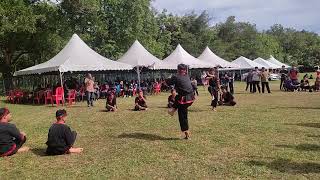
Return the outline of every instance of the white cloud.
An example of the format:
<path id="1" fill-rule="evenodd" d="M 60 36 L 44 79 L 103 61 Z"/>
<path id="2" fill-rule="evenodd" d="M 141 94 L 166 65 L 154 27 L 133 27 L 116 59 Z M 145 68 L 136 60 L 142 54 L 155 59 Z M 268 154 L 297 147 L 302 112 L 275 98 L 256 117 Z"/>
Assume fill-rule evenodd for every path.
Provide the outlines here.
<path id="1" fill-rule="evenodd" d="M 267 0 L 269 1 L 261 0 L 155 0 L 152 5 L 160 11 L 165 8 L 170 12 L 181 15 L 194 10 L 197 12 L 208 11 L 214 22 L 222 22 L 229 16 L 234 15 L 238 21 L 248 21 L 252 23 L 255 23 L 260 30 L 267 29 L 274 24 L 278 23 L 283 25 L 286 27 L 292 27 L 300 30 L 304 29 L 320 33 L 320 0 Z"/>

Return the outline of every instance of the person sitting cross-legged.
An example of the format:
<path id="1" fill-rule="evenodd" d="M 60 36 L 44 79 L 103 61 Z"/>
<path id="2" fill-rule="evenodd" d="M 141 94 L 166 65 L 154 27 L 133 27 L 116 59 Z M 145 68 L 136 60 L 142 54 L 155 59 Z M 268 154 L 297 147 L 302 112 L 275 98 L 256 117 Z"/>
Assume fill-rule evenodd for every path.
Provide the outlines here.
<path id="1" fill-rule="evenodd" d="M 26 134 L 22 132 L 20 132 L 14 124 L 9 123 L 11 120 L 11 116 L 10 111 L 6 108 L 0 108 L 0 157 L 9 156 L 13 155 L 17 153 L 24 152 L 28 151 L 30 149 L 27 147 L 22 147 L 23 145 L 26 141 Z"/>
<path id="2" fill-rule="evenodd" d="M 236 104 L 234 96 L 228 91 L 227 92 L 227 88 L 223 86 L 222 85 L 221 90 L 222 92 L 220 102 L 219 100 L 219 105 L 231 106 L 235 106 Z"/>
<path id="3" fill-rule="evenodd" d="M 57 110 L 56 113 L 56 119 L 57 121 L 50 127 L 48 135 L 48 139 L 46 143 L 48 147 L 47 146 L 46 154 L 49 155 L 60 155 L 72 153 L 81 153 L 83 150 L 83 148 L 74 148 L 73 145 L 75 142 L 77 134 L 75 131 L 71 131 L 70 127 L 66 125 L 67 114 L 66 110 L 62 109 L 64 110 Z"/>
<path id="4" fill-rule="evenodd" d="M 106 107 L 107 111 L 109 111 L 113 112 L 117 111 L 117 107 L 116 98 L 115 91 L 111 91 L 113 90 L 109 91 L 107 94 L 106 101 Z"/>
<path id="5" fill-rule="evenodd" d="M 145 98 L 143 94 L 143 92 L 144 91 L 140 90 L 138 95 L 139 96 L 135 98 L 135 106 L 134 110 L 137 111 L 146 110 L 148 109 Z"/>

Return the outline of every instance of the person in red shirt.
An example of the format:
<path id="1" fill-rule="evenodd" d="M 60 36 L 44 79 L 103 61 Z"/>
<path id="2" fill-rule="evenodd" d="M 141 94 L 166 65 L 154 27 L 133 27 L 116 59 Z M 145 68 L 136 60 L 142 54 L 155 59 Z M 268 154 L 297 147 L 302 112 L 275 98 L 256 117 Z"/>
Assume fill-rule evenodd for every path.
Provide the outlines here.
<path id="1" fill-rule="evenodd" d="M 294 65 L 291 70 L 289 72 L 289 76 L 291 80 L 293 83 L 294 84 L 296 85 L 299 84 L 298 79 L 298 72 L 296 67 Z"/>

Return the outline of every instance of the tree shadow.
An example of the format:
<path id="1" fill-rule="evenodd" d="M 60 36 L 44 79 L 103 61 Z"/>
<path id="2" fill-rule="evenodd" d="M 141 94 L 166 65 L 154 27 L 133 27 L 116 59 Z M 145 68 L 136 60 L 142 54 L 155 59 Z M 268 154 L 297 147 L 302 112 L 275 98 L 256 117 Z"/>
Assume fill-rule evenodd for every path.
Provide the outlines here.
<path id="1" fill-rule="evenodd" d="M 38 156 L 44 157 L 42 156 L 48 156 L 46 153 L 46 149 L 44 148 L 33 148 L 35 149 L 31 149 L 32 153 Z"/>
<path id="2" fill-rule="evenodd" d="M 276 147 L 283 148 L 288 148 L 295 149 L 301 151 L 320 151 L 320 147 L 319 145 L 311 144 L 301 144 L 299 145 L 275 145 Z"/>
<path id="3" fill-rule="evenodd" d="M 275 170 L 284 173 L 301 174 L 316 173 L 320 173 L 320 164 L 318 163 L 310 163 L 312 162 L 304 163 L 294 162 L 288 159 L 284 159 L 280 158 L 272 161 L 271 162 L 263 161 L 252 160 L 246 163 L 250 166 L 264 166 L 272 170 Z"/>
<path id="4" fill-rule="evenodd" d="M 316 138 L 320 138 L 320 135 L 307 135 L 307 137 Z"/>
<path id="5" fill-rule="evenodd" d="M 290 123 L 286 123 L 285 125 L 293 125 L 306 127 L 319 128 L 320 128 L 320 123 L 298 123 L 294 124 Z"/>
<path id="6" fill-rule="evenodd" d="M 320 107 L 304 107 L 306 106 L 302 107 L 303 106 L 299 107 L 273 107 L 269 109 L 295 109 L 310 110 L 316 110 L 320 109 Z"/>
<path id="7" fill-rule="evenodd" d="M 166 141 L 181 140 L 178 138 L 166 138 L 158 135 L 142 133 L 124 133 L 120 135 L 119 134 L 118 138 L 125 139 L 139 139 L 151 141 L 162 140 L 162 141 Z"/>

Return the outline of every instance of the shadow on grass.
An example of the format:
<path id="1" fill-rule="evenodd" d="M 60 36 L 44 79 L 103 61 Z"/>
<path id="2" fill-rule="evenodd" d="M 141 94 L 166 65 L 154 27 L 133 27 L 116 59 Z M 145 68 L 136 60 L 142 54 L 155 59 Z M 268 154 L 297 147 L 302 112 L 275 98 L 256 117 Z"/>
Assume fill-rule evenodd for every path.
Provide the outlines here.
<path id="1" fill-rule="evenodd" d="M 139 139 L 151 141 L 161 140 L 164 141 L 168 141 L 181 140 L 178 138 L 166 138 L 158 135 L 142 133 L 124 133 L 118 136 L 118 138 L 125 139 L 123 138 L 127 139 Z"/>
<path id="2" fill-rule="evenodd" d="M 295 149 L 301 151 L 320 151 L 320 147 L 319 145 L 311 144 L 301 144 L 299 145 L 275 145 L 276 147 L 283 148 L 288 148 Z"/>
<path id="3" fill-rule="evenodd" d="M 264 161 L 262 161 L 252 160 L 246 163 L 250 166 L 264 166 L 272 170 L 275 170 L 284 173 L 301 174 L 316 173 L 320 173 L 320 164 L 318 163 L 308 163 L 292 162 L 291 160 L 287 159 L 277 159 L 270 162 Z"/>
<path id="4" fill-rule="evenodd" d="M 320 128 L 320 123 L 297 123 L 295 124 L 291 123 L 287 123 L 284 125 L 293 125 L 307 127 Z"/>
<path id="5" fill-rule="evenodd" d="M 269 109 L 295 109 L 310 110 L 319 110 L 320 108 L 320 107 L 273 107 Z"/>
<path id="6" fill-rule="evenodd" d="M 307 137 L 316 138 L 320 138 L 320 135 L 307 135 Z"/>
<path id="7" fill-rule="evenodd" d="M 35 149 L 31 149 L 32 153 L 38 156 L 47 156 L 45 152 L 46 152 L 46 149 L 44 148 L 33 148 Z"/>

